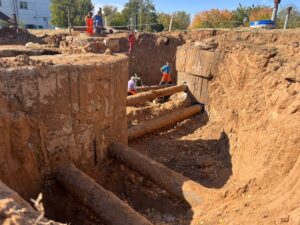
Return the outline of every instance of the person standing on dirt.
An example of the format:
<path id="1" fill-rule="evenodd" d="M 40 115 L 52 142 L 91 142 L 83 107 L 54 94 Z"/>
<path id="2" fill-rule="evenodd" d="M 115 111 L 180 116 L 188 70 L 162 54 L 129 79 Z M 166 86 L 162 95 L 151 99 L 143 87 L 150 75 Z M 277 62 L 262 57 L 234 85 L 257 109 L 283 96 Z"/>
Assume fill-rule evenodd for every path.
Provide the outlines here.
<path id="1" fill-rule="evenodd" d="M 133 76 L 132 76 L 130 80 L 128 82 L 128 96 L 137 94 L 136 82 L 137 78 Z"/>
<path id="2" fill-rule="evenodd" d="M 128 39 L 129 45 L 129 49 L 128 54 L 130 55 L 134 46 L 136 40 L 135 35 L 133 29 L 129 35 Z"/>
<path id="3" fill-rule="evenodd" d="M 167 63 L 163 66 L 162 66 L 160 70 L 162 74 L 162 78 L 159 84 L 160 85 L 165 85 L 172 84 L 171 73 L 171 68 L 169 64 L 169 62 L 165 62 Z"/>
<path id="4" fill-rule="evenodd" d="M 92 35 L 93 35 L 93 25 L 94 23 L 92 18 L 93 14 L 92 12 L 89 12 L 85 19 L 86 25 L 86 30 L 87 34 Z"/>
<path id="5" fill-rule="evenodd" d="M 102 33 L 103 27 L 103 20 L 102 13 L 102 9 L 100 8 L 97 14 L 98 15 L 95 15 L 93 19 L 95 28 L 95 33 L 100 34 Z"/>

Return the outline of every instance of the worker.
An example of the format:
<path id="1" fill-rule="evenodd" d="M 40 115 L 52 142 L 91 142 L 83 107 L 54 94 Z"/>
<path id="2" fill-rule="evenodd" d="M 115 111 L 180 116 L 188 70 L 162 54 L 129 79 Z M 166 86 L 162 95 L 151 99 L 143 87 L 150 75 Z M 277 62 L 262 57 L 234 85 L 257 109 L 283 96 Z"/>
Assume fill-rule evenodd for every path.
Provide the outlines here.
<path id="1" fill-rule="evenodd" d="M 93 18 L 92 20 L 93 13 L 91 12 L 89 12 L 85 19 L 86 25 L 86 30 L 87 34 L 92 35 L 93 35 Z"/>
<path id="2" fill-rule="evenodd" d="M 171 73 L 171 68 L 169 64 L 169 62 L 165 62 L 167 63 L 163 66 L 162 66 L 160 70 L 162 74 L 162 78 L 159 84 L 160 85 L 165 85 L 172 84 Z"/>
<path id="3" fill-rule="evenodd" d="M 137 94 L 136 82 L 137 78 L 133 76 L 132 76 L 130 80 L 128 82 L 128 96 Z"/>
<path id="4" fill-rule="evenodd" d="M 94 16 L 93 21 L 94 21 L 95 33 L 100 34 L 102 33 L 103 27 L 103 20 L 102 13 L 102 9 L 100 8 L 97 14 L 97 15 Z"/>
<path id="5" fill-rule="evenodd" d="M 136 39 L 135 40 L 135 35 L 133 30 L 131 30 L 131 31 L 128 38 L 129 45 L 129 49 L 128 54 L 130 55 L 134 46 Z"/>

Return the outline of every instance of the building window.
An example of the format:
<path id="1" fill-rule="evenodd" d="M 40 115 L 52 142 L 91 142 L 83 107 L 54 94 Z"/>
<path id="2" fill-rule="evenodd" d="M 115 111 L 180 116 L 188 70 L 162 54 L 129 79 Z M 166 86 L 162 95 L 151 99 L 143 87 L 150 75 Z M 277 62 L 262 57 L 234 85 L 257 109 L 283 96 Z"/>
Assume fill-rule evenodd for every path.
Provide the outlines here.
<path id="1" fill-rule="evenodd" d="M 28 9 L 28 2 L 24 1 L 20 1 L 20 9 Z"/>

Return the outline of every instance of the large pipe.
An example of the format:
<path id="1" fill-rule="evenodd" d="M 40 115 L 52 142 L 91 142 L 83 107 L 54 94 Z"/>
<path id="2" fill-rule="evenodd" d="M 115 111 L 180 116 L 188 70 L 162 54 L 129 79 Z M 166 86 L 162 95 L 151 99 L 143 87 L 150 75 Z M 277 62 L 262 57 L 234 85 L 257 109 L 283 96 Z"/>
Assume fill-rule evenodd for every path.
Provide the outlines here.
<path id="1" fill-rule="evenodd" d="M 170 193 L 185 201 L 190 204 L 190 206 L 194 207 L 198 206 L 203 203 L 204 199 L 203 197 L 208 191 L 208 189 L 204 187 L 184 176 L 178 173 L 155 161 L 131 148 L 125 146 L 125 145 L 117 143 L 112 143 L 108 148 L 108 152 L 109 156 L 115 158 L 128 167 L 154 182 L 154 183 L 163 188 Z"/>
<path id="2" fill-rule="evenodd" d="M 171 84 L 169 85 L 164 86 L 158 85 L 147 86 L 137 87 L 137 89 L 138 93 L 143 92 L 149 91 L 151 90 L 155 90 L 162 89 L 166 87 L 170 87 L 175 85 Z"/>
<path id="3" fill-rule="evenodd" d="M 271 20 L 275 22 L 275 27 L 276 25 L 277 15 L 278 11 L 278 7 L 281 1 L 282 0 L 274 0 L 274 6 Z"/>
<path id="4" fill-rule="evenodd" d="M 122 201 L 116 196 L 112 193 L 108 191 L 103 188 L 92 179 L 78 169 L 72 164 L 66 164 L 59 168 L 57 176 L 57 180 L 71 193 L 75 196 L 82 201 L 82 203 L 94 213 L 99 219 L 104 220 L 106 224 L 111 225 L 151 225 L 153 224 L 135 211 L 128 205 Z"/>
<path id="5" fill-rule="evenodd" d="M 172 95 L 179 92 L 185 91 L 187 90 L 187 86 L 185 85 L 181 85 L 179 86 L 169 87 L 157 90 L 154 90 L 137 94 L 137 95 L 128 96 L 127 99 L 127 106 L 137 106 L 145 103 L 145 102 L 154 100 L 154 99 L 166 96 Z"/>
<path id="6" fill-rule="evenodd" d="M 287 9 L 287 13 L 284 26 L 284 29 L 288 29 L 288 23 L 290 15 L 292 8 L 293 7 L 288 7 Z"/>
<path id="7" fill-rule="evenodd" d="M 176 123 L 188 118 L 202 111 L 204 106 L 200 105 L 194 105 L 187 108 L 182 109 L 169 114 L 155 119 L 153 120 L 147 121 L 141 124 L 129 128 L 128 133 L 128 140 L 130 140 L 141 137 L 145 135 L 161 129 L 169 126 Z"/>
<path id="8" fill-rule="evenodd" d="M 162 104 L 158 107 L 156 104 L 144 107 L 138 107 L 140 108 L 132 107 L 127 107 L 127 116 L 128 122 L 133 122 L 135 121 L 142 122 L 162 116 L 166 115 L 170 113 L 184 108 L 192 105 L 192 100 L 188 95 L 184 93 L 186 96 L 183 97 L 179 99 L 172 99 L 166 103 Z"/>

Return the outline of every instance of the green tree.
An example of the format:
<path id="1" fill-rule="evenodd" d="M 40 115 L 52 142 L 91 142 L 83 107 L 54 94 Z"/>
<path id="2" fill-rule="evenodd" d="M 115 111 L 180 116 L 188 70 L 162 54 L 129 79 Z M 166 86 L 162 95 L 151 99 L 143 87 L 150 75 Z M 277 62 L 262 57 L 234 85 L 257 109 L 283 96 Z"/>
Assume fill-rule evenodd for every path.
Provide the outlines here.
<path id="1" fill-rule="evenodd" d="M 176 12 L 171 14 L 161 13 L 158 14 L 158 23 L 162 24 L 164 27 L 164 29 L 165 31 L 169 29 L 169 27 L 171 18 L 172 16 L 173 20 L 172 30 L 183 30 L 188 28 L 190 23 L 190 15 L 187 13 L 183 11 L 178 11 Z"/>
<path id="2" fill-rule="evenodd" d="M 106 5 L 104 6 L 103 7 L 103 13 L 104 17 L 106 17 L 108 25 L 111 26 L 126 26 L 126 20 L 124 18 L 122 13 L 118 11 L 117 7 L 116 7 L 112 5 Z"/>
<path id="3" fill-rule="evenodd" d="M 68 25 L 68 10 L 70 14 L 70 22 L 72 26 L 81 26 L 85 24 L 85 20 L 84 19 L 85 17 L 88 13 L 89 12 L 93 10 L 93 5 L 91 1 L 92 0 L 52 0 L 52 4 L 51 4 L 50 8 L 52 15 L 51 23 L 56 26 L 61 27 L 67 27 Z"/>
<path id="4" fill-rule="evenodd" d="M 190 24 L 190 15 L 184 11 L 178 11 L 172 14 L 173 20 L 173 24 L 172 29 L 179 30 L 184 30 L 188 28 Z"/>
<path id="5" fill-rule="evenodd" d="M 158 23 L 162 24 L 163 26 L 163 30 L 166 30 L 164 31 L 168 30 L 171 18 L 171 15 L 166 13 L 160 12 L 162 13 L 158 13 Z"/>
<path id="6" fill-rule="evenodd" d="M 246 18 L 248 22 L 250 17 L 251 12 L 255 7 L 254 5 L 250 6 L 244 6 L 240 4 L 239 5 L 235 10 L 233 10 L 234 19 L 236 22 L 236 26 L 238 26 L 244 23 L 244 19 Z"/>
<path id="7" fill-rule="evenodd" d="M 126 23 L 131 25 L 132 26 L 136 25 L 141 29 L 149 30 L 153 30 L 153 26 L 139 27 L 139 25 L 144 24 L 156 24 L 157 22 L 157 15 L 155 7 L 152 1 L 153 0 L 128 0 L 130 1 L 126 3 L 124 8 L 122 12 L 124 19 Z"/>

